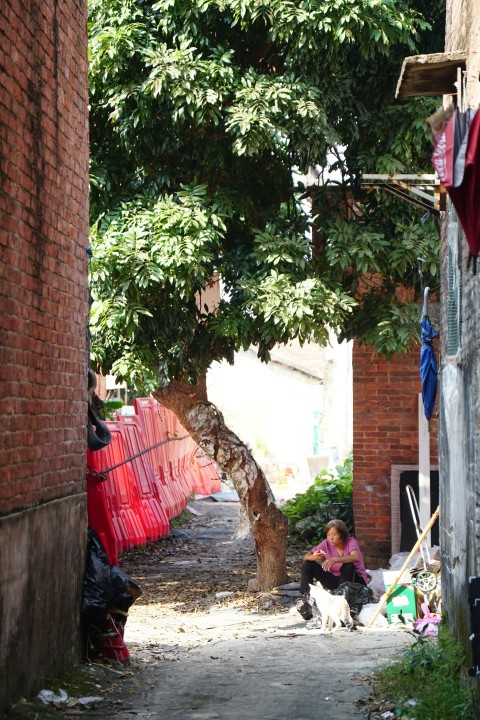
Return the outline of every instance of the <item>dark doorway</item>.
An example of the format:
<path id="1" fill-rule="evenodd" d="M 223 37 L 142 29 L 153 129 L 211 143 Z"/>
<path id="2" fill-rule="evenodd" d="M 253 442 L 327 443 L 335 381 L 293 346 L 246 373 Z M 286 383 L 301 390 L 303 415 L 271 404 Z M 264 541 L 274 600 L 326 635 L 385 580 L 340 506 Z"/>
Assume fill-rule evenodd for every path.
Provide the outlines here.
<path id="1" fill-rule="evenodd" d="M 400 474 L 400 509 L 401 529 L 400 552 L 410 552 L 417 541 L 417 535 L 406 491 L 406 486 L 411 485 L 418 503 L 419 499 L 419 492 L 418 471 L 405 471 Z M 439 472 L 436 470 L 430 472 L 430 514 L 433 514 L 439 503 Z M 439 545 L 439 526 L 437 521 L 434 525 L 431 531 L 431 537 L 432 545 Z"/>

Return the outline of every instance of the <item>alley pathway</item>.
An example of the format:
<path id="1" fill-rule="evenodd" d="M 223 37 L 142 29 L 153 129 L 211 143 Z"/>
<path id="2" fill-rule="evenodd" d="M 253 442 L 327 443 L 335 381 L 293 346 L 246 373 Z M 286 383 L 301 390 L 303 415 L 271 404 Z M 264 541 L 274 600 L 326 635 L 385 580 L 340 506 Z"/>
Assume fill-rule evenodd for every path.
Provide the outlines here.
<path id="1" fill-rule="evenodd" d="M 247 591 L 248 578 L 253 577 L 256 568 L 251 540 L 238 541 L 232 538 L 238 511 L 237 504 L 206 499 L 193 502 L 192 509 L 197 513 L 187 529 L 178 531 L 177 537 L 123 557 L 120 565 L 142 586 L 144 593 L 130 611 L 125 638 L 132 657 L 132 672 L 121 678 L 115 676 L 110 693 L 98 707 L 89 711 L 89 717 L 118 719 L 147 718 L 162 720 L 348 720 L 367 716 L 367 703 L 371 693 L 371 673 L 411 640 L 399 630 L 359 629 L 351 633 L 343 629 L 332 635 L 322 635 L 316 630 L 308 630 L 293 606 L 294 597 L 277 593 L 255 594 Z M 288 558 L 292 576 L 299 570 L 300 558 Z"/>

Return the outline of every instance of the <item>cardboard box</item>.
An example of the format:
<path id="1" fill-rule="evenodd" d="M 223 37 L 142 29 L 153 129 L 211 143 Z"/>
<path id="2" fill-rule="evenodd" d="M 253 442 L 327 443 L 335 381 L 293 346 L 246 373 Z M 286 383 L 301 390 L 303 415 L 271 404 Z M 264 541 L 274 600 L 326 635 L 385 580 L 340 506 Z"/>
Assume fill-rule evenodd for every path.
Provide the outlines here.
<path id="1" fill-rule="evenodd" d="M 390 595 L 387 601 L 387 617 L 389 623 L 393 623 L 402 622 L 400 614 L 405 622 L 413 622 L 417 617 L 415 592 L 412 584 L 410 571 L 406 570 L 399 579 L 393 591 Z M 384 571 L 383 576 L 386 591 L 390 588 L 395 579 L 399 571 Z"/>

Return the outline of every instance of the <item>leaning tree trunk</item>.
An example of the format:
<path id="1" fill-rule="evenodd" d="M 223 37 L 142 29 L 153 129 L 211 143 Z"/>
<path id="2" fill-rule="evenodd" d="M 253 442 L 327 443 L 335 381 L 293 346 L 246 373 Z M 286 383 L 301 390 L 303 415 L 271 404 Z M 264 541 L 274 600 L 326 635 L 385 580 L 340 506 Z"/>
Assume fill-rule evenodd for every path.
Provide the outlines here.
<path id="1" fill-rule="evenodd" d="M 174 381 L 166 388 L 157 390 L 153 394 L 158 401 L 176 414 L 179 420 L 200 447 L 231 479 L 238 494 L 243 512 L 247 517 L 253 532 L 257 562 L 257 586 L 259 590 L 268 590 L 286 582 L 287 519 L 276 506 L 269 485 L 263 472 L 244 443 L 225 424 L 222 414 L 213 404 L 203 400 L 198 400 L 197 388 L 187 383 Z"/>

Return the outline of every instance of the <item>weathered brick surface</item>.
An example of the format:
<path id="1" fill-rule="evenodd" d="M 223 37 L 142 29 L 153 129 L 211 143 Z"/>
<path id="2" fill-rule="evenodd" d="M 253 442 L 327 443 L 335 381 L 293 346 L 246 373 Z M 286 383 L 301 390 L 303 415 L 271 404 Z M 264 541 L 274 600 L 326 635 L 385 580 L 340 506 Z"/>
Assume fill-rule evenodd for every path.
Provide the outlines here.
<path id="1" fill-rule="evenodd" d="M 86 542 L 86 508 L 85 485 L 87 359 L 86 346 L 87 306 L 88 178 L 86 0 L 31 0 L 30 2 L 0 2 L 0 396 L 0 611 L 2 627 L 0 650 L 0 716 L 12 701 L 33 691 L 80 657 L 79 614 Z"/>
<path id="2" fill-rule="evenodd" d="M 392 514 L 392 465 L 418 466 L 418 394 L 421 390 L 419 371 L 419 347 L 406 356 L 394 356 L 390 362 L 374 356 L 372 348 L 355 344 L 353 351 L 353 446 L 354 468 L 354 504 L 356 535 L 368 563 L 373 567 L 380 563 L 383 567 L 391 554 Z M 431 465 L 437 464 L 437 420 L 435 414 L 430 423 Z"/>
<path id="3" fill-rule="evenodd" d="M 88 235 L 88 175 L 86 61 L 86 3 L 81 0 L 35 0 L 29 3 L 1 3 L 0 8 L 0 241 L 0 327 L 2 340 L 0 351 L 1 424 L 0 445 L 0 511 L 4 513 L 84 490 L 86 387 L 87 258 L 85 249 Z"/>

